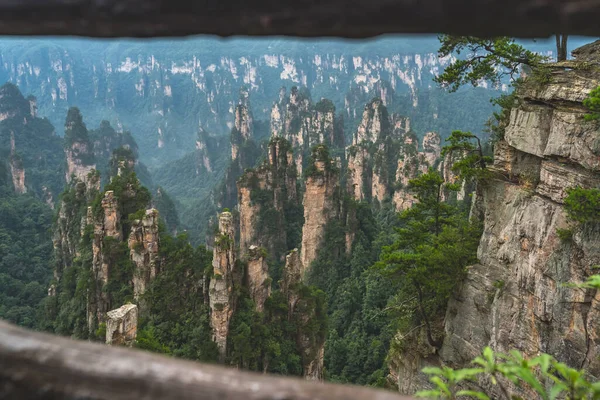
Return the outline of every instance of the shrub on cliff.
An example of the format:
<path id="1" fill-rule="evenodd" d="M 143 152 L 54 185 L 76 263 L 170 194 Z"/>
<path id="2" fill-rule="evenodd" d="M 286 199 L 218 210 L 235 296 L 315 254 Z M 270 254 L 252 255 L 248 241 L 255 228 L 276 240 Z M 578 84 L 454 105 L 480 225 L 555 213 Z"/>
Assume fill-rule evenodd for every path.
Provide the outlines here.
<path id="1" fill-rule="evenodd" d="M 567 189 L 567 196 L 564 201 L 565 208 L 568 215 L 572 220 L 582 223 L 595 223 L 600 222 L 600 189 L 596 188 L 586 189 L 578 187 Z"/>
<path id="2" fill-rule="evenodd" d="M 590 113 L 585 115 L 585 119 L 589 121 L 593 120 L 597 120 L 600 116 L 600 86 L 591 91 L 588 97 L 583 101 L 583 105 L 589 109 Z"/>

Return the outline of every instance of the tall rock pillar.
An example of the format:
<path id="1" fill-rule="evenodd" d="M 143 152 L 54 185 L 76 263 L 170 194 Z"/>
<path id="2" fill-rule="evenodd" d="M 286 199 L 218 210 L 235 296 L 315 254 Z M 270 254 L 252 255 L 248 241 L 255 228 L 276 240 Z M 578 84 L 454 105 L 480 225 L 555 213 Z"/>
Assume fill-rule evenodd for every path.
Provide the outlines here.
<path id="1" fill-rule="evenodd" d="M 218 347 L 219 355 L 222 362 L 225 358 L 227 349 L 226 347 L 230 321 L 235 307 L 234 288 L 234 270 L 236 262 L 235 253 L 235 230 L 233 217 L 230 212 L 224 212 L 219 215 L 219 232 L 215 238 L 215 243 L 213 251 L 213 276 L 210 282 L 209 297 L 209 301 L 211 312 L 211 318 L 210 322 L 213 332 L 213 339 Z"/>

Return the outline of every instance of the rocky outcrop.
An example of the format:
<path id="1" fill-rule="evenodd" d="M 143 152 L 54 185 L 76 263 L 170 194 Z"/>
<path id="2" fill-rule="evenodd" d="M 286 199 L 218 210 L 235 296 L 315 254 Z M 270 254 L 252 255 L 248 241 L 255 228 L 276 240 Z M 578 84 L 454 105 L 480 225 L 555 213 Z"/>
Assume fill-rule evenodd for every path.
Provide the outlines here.
<path id="1" fill-rule="evenodd" d="M 286 257 L 285 266 L 283 272 L 283 277 L 280 283 L 281 290 L 286 295 L 289 308 L 290 317 L 294 313 L 295 307 L 299 299 L 299 295 L 296 289 L 303 279 L 303 267 L 298 249 L 293 249 Z"/>
<path id="2" fill-rule="evenodd" d="M 435 166 L 441 154 L 441 139 L 439 135 L 435 132 L 429 132 L 425 134 L 422 143 L 422 150 L 419 154 L 420 160 L 420 168 L 422 173 L 427 172 L 428 168 Z"/>
<path id="3" fill-rule="evenodd" d="M 112 249 L 123 239 L 120 224 L 121 217 L 117 198 L 114 195 L 114 191 L 107 191 L 104 196 L 101 202 L 101 208 L 96 215 L 92 217 L 94 227 L 92 245 L 92 274 L 95 287 L 94 291 L 95 295 L 88 298 L 88 326 L 90 330 L 93 330 L 97 323 L 103 323 L 110 306 L 110 300 L 103 288 L 108 283 L 110 271 L 114 266 L 109 255 Z"/>
<path id="4" fill-rule="evenodd" d="M 336 117 L 334 104 L 329 99 L 322 99 L 314 105 L 307 92 L 294 86 L 287 97 L 285 88 L 281 88 L 279 101 L 273 105 L 271 113 L 271 131 L 273 137 L 282 137 L 289 141 L 294 151 L 295 161 L 298 172 L 302 173 L 305 157 L 313 146 L 320 144 L 325 144 L 331 148 L 344 148 L 344 136 L 341 121 Z"/>
<path id="5" fill-rule="evenodd" d="M 111 345 L 122 345 L 132 347 L 135 342 L 137 334 L 138 314 L 138 307 L 133 304 L 126 304 L 117 309 L 112 310 L 107 312 L 106 325 L 106 344 Z"/>
<path id="6" fill-rule="evenodd" d="M 467 278 L 449 304 L 446 317 L 445 338 L 440 354 L 442 362 L 455 366 L 465 366 L 487 345 L 502 353 L 515 348 L 530 357 L 543 352 L 548 353 L 572 367 L 584 369 L 592 377 L 600 377 L 600 342 L 597 337 L 600 321 L 600 298 L 595 291 L 572 288 L 564 284 L 581 282 L 594 273 L 593 266 L 600 264 L 600 228 L 589 225 L 574 228 L 568 221 L 563 204 L 567 187 L 596 187 L 600 185 L 597 123 L 584 121 L 582 117 L 586 111 L 581 103 L 591 89 L 600 84 L 600 77 L 595 69 L 554 71 L 551 83 L 542 86 L 529 84 L 519 91 L 520 106 L 512 110 L 504 141 L 496 143 L 494 169 L 507 178 L 494 180 L 483 186 L 484 230 L 478 251 L 480 263 L 470 268 Z M 573 229 L 572 240 L 560 240 L 556 229 Z"/>
<path id="7" fill-rule="evenodd" d="M 410 181 L 431 168 L 435 168 L 440 160 L 441 152 L 441 138 L 436 132 L 429 132 L 424 136 L 422 144 L 422 150 L 419 152 L 418 139 L 414 133 L 410 132 L 403 136 L 398 159 L 395 177 L 395 190 L 393 194 L 393 203 L 397 211 L 401 211 L 412 207 L 416 200 L 408 187 Z"/>
<path id="8" fill-rule="evenodd" d="M 254 165 L 260 154 L 260 151 L 253 139 L 253 123 L 248 96 L 248 92 L 242 89 L 240 92 L 240 98 L 235 113 L 235 124 L 231 130 L 230 138 L 231 150 L 231 161 L 224 177 L 223 184 L 219 191 L 216 203 L 219 208 L 233 208 L 237 204 L 238 196 L 236 185 L 237 180 L 244 172 L 248 168 Z"/>
<path id="9" fill-rule="evenodd" d="M 246 275 L 250 296 L 254 302 L 257 311 L 262 312 L 264 308 L 264 303 L 271 293 L 271 278 L 269 278 L 268 267 L 266 260 L 266 251 L 262 248 L 255 246 L 250 246 L 248 254 Z"/>
<path id="10" fill-rule="evenodd" d="M 88 177 L 92 171 L 96 168 L 93 145 L 89 139 L 87 128 L 83 122 L 82 116 L 78 109 L 73 107 L 69 109 L 65 123 L 65 153 L 67 164 L 65 179 L 69 184 L 73 178 L 88 184 Z"/>
<path id="11" fill-rule="evenodd" d="M 248 140 L 253 139 L 253 119 L 249 104 L 249 91 L 242 89 L 240 92 L 240 97 L 239 102 L 235 109 L 234 122 L 234 130 L 232 134 L 232 147 L 231 149 L 232 153 L 231 157 L 232 161 L 238 160 L 239 147 Z"/>
<path id="12" fill-rule="evenodd" d="M 23 194 L 27 192 L 27 189 L 25 185 L 25 171 L 23 167 L 22 162 L 17 155 L 11 155 L 10 160 L 10 168 L 12 179 L 14 189 L 17 194 Z"/>
<path id="13" fill-rule="evenodd" d="M 209 300 L 211 312 L 210 324 L 213 331 L 213 340 L 217 345 L 221 361 L 225 359 L 227 348 L 227 338 L 229 331 L 229 324 L 235 308 L 234 285 L 234 277 L 236 264 L 235 247 L 235 230 L 233 217 L 230 212 L 224 212 L 219 215 L 219 232 L 215 238 L 215 245 L 213 249 L 213 276 L 210 281 L 209 296 Z"/>
<path id="14" fill-rule="evenodd" d="M 304 222 L 302 233 L 301 261 L 305 273 L 317 256 L 317 252 L 322 242 L 326 226 L 328 222 L 339 216 L 339 202 L 340 198 L 339 187 L 339 171 L 334 161 L 330 160 L 326 146 L 318 146 L 313 149 L 312 156 L 312 165 L 307 174 L 303 204 L 304 208 Z"/>
<path id="15" fill-rule="evenodd" d="M 143 294 L 150 283 L 158 273 L 159 265 L 159 229 L 158 225 L 159 217 L 159 212 L 155 209 L 148 209 L 141 220 L 135 220 L 132 224 L 131 231 L 128 240 L 128 246 L 130 250 L 130 257 L 135 266 L 133 273 L 133 286 L 134 298 L 137 300 Z"/>
<path id="16" fill-rule="evenodd" d="M 359 125 L 356 133 L 353 138 L 352 144 L 357 145 L 364 142 L 369 142 L 374 143 L 382 139 L 381 135 L 386 134 L 389 127 L 389 116 L 386 108 L 380 98 L 375 98 L 365 106 L 362 119 Z"/>
<path id="17" fill-rule="evenodd" d="M 22 161 L 18 154 L 16 154 L 15 147 L 15 139 L 14 134 L 15 133 L 11 132 L 10 141 L 10 168 L 12 179 L 14 189 L 17 194 L 22 194 L 27 192 L 27 189 L 25 185 L 25 172 Z"/>
<path id="18" fill-rule="evenodd" d="M 361 201 L 366 199 L 365 188 L 371 188 L 372 172 L 372 168 L 370 164 L 370 156 L 367 148 L 360 146 L 353 146 L 348 149 L 347 156 L 348 163 L 347 172 L 347 179 L 346 181 L 348 193 L 357 201 Z"/>
<path id="19" fill-rule="evenodd" d="M 410 208 L 415 201 L 414 197 L 407 187 L 410 180 L 425 172 L 430 168 L 437 166 L 441 153 L 441 138 L 436 132 L 430 132 L 424 135 L 421 152 L 417 137 L 410 129 L 410 120 L 406 117 L 395 114 L 390 117 L 382 100 L 375 98 L 365 106 L 362 119 L 353 137 L 352 145 L 346 149 L 347 161 L 347 189 L 353 199 L 359 201 L 372 199 L 380 203 L 390 198 L 398 211 Z"/>
<path id="20" fill-rule="evenodd" d="M 292 207 L 298 207 L 297 175 L 296 168 L 290 144 L 283 138 L 275 137 L 269 142 L 267 158 L 261 166 L 255 169 L 247 169 L 243 176 L 237 181 L 238 193 L 238 205 L 240 217 L 240 248 L 241 256 L 244 257 L 250 246 L 255 245 L 266 248 L 269 254 L 276 260 L 282 260 L 287 246 L 286 224 L 293 222 L 289 219 L 288 210 Z"/>

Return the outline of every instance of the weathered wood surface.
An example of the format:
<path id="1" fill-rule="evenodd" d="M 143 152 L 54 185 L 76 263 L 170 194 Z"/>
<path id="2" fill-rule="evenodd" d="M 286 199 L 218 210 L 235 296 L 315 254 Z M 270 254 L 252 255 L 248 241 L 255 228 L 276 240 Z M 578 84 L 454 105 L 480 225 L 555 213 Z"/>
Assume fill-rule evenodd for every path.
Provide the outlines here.
<path id="1" fill-rule="evenodd" d="M 485 36 L 498 35 L 545 37 L 558 32 L 573 34 L 600 36 L 600 0 L 202 0 L 0 0 L 0 34 L 35 35 L 77 35 L 106 37 L 127 36 L 160 36 L 200 34 L 233 35 L 272 35 L 366 37 L 387 33 L 449 33 Z"/>
<path id="2" fill-rule="evenodd" d="M 407 400 L 409 399 L 389 392 L 361 387 L 308 382 L 298 379 L 256 374 L 235 369 L 190 362 L 140 351 L 69 339 L 31 331 L 0 321 L 0 399 L 105 399 L 109 400 L 134 399 L 139 400 L 173 399 L 182 400 L 192 399 L 247 400 L 255 399 L 290 400 L 318 399 L 329 400 Z"/>

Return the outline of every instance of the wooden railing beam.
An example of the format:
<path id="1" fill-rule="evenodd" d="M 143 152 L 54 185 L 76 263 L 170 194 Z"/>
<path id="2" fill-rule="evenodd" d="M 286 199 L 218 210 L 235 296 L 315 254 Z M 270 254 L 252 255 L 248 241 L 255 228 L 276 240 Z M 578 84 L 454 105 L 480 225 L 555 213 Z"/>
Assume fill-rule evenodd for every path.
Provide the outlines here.
<path id="1" fill-rule="evenodd" d="M 386 391 L 354 386 L 309 382 L 299 379 L 246 372 L 237 369 L 182 360 L 138 350 L 80 341 L 27 330 L 0 320 L 0 399 L 68 399 L 112 400 L 139 399 L 150 400 L 167 399 L 188 400 L 192 399 L 237 400 L 312 400 L 408 400 L 408 398 Z"/>

